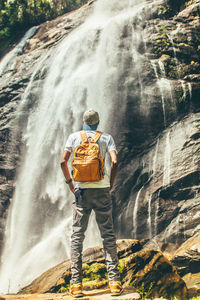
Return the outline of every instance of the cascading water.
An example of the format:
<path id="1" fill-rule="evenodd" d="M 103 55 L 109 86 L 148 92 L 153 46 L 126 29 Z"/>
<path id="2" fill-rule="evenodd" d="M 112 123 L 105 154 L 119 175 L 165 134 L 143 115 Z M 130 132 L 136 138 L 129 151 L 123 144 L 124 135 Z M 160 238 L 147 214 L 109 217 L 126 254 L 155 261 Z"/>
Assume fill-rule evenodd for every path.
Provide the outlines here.
<path id="1" fill-rule="evenodd" d="M 166 136 L 166 143 L 164 157 L 164 162 L 163 179 L 163 185 L 168 185 L 170 182 L 170 165 L 171 157 L 170 140 L 170 132 L 168 132 Z"/>
<path id="2" fill-rule="evenodd" d="M 133 226 L 134 238 L 137 238 L 137 216 L 139 204 L 140 195 L 142 188 L 138 191 L 138 192 L 136 196 L 135 203 L 133 211 Z"/>
<path id="3" fill-rule="evenodd" d="M 149 237 L 151 240 L 152 236 L 152 221 L 151 217 L 152 203 L 151 204 L 152 200 L 152 191 L 149 191 L 148 200 L 148 219 L 149 233 Z M 152 175 L 154 181 L 154 177 L 156 170 L 156 166 L 158 153 L 159 143 L 159 139 L 158 137 L 155 149 L 155 152 L 153 157 L 152 166 L 152 173 L 153 171 Z"/>
<path id="4" fill-rule="evenodd" d="M 142 38 L 141 32 L 143 20 L 153 5 L 158 5 L 161 1 L 154 1 L 153 4 L 143 0 L 132 1 L 128 0 L 121 1 L 115 0 L 97 0 L 93 13 L 87 21 L 64 39 L 58 47 L 48 53 L 37 65 L 18 111 L 16 118 L 23 127 L 16 130 L 12 135 L 16 136 L 21 132 L 23 144 L 22 157 L 15 181 L 16 189 L 9 212 L 6 231 L 6 237 L 2 259 L 2 264 L 0 272 L 0 292 L 15 292 L 28 283 L 46 269 L 69 257 L 69 252 L 71 220 L 71 208 L 72 196 L 65 185 L 59 162 L 67 136 L 72 132 L 80 129 L 82 113 L 87 109 L 91 107 L 99 111 L 101 120 L 100 129 L 109 130 L 111 122 L 114 99 L 118 97 L 117 90 L 119 78 L 123 68 L 123 64 L 127 63 L 126 58 L 121 56 L 121 36 L 128 25 L 132 31 L 132 40 L 125 49 L 127 55 L 134 60 L 136 77 L 140 72 L 141 55 L 136 51 Z M 91 238 L 87 235 L 86 246 L 95 245 L 94 230 L 96 233 L 96 244 L 100 242 L 98 231 L 93 229 Z M 134 223 L 136 232 L 137 203 L 141 190 L 139 190 L 136 200 L 134 214 L 135 218 Z M 130 21 L 134 19 L 139 21 L 139 26 L 135 30 Z M 139 76 L 141 96 L 143 96 L 143 87 Z M 41 77 L 47 72 L 46 79 L 38 78 L 39 73 Z M 28 116 L 24 111 L 27 106 L 30 110 Z"/>

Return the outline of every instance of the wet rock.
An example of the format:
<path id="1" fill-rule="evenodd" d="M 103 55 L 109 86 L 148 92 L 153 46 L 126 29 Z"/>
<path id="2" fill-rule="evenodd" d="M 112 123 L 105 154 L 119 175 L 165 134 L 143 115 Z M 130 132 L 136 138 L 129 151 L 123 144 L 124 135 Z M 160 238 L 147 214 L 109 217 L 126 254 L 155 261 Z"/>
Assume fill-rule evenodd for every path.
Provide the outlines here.
<path id="1" fill-rule="evenodd" d="M 159 296 L 168 297 L 175 295 L 182 299 L 186 299 L 187 295 L 187 290 L 184 281 L 180 278 L 172 264 L 163 256 L 161 252 L 155 250 L 143 249 L 139 241 L 133 240 L 120 240 L 118 243 L 119 268 L 121 275 L 122 282 L 124 286 L 134 286 L 141 293 L 154 297 Z M 44 273 L 36 279 L 28 286 L 21 290 L 19 293 L 42 293 L 58 291 L 61 287 L 69 284 L 70 276 L 70 261 L 66 261 L 52 268 Z M 83 261 L 84 265 L 83 273 L 83 277 L 87 276 L 87 282 L 83 285 L 87 289 L 100 288 L 109 282 L 106 279 L 103 252 L 102 247 L 93 248 L 93 254 L 92 252 L 92 248 L 86 251 L 83 255 Z M 88 281 L 88 270 L 94 265 L 100 277 L 97 281 Z M 100 265 L 103 266 L 103 274 Z"/>
<path id="2" fill-rule="evenodd" d="M 194 236 L 190 238 L 179 247 L 176 251 L 172 260 L 171 261 L 176 268 L 177 268 L 178 272 L 182 278 L 185 282 L 189 291 L 190 298 L 191 297 L 198 295 L 200 295 L 200 280 L 199 282 L 200 276 L 200 235 L 198 231 Z"/>
<path id="3" fill-rule="evenodd" d="M 177 15 L 175 18 L 175 20 L 184 22 L 188 22 L 190 20 L 194 20 L 194 17 L 199 17 L 199 4 L 197 0 L 195 4 L 195 0 L 194 3 L 190 3 L 192 4 L 188 6 L 179 13 Z"/>
<path id="4" fill-rule="evenodd" d="M 195 274 L 196 273 L 200 273 L 200 234 L 198 233 L 193 236 L 193 237 L 189 239 L 184 243 L 181 246 L 175 253 L 173 260 L 172 258 L 172 263 L 176 266 L 180 275 L 183 276 L 189 273 Z"/>
<path id="5" fill-rule="evenodd" d="M 186 284 L 188 289 L 188 294 L 190 298 L 195 297 L 198 295 L 200 296 L 200 273 L 187 273 L 187 274 L 182 277 L 182 278 Z"/>
<path id="6" fill-rule="evenodd" d="M 157 240 L 167 243 L 173 243 L 179 245 L 185 241 L 186 237 L 191 236 L 199 230 L 199 187 L 200 183 L 199 164 L 200 166 L 199 156 L 193 154 L 198 152 L 200 140 L 199 139 L 199 113 L 189 116 L 174 124 L 159 137 L 154 145 L 135 159 L 130 157 L 131 147 L 123 148 L 124 157 L 129 158 L 129 167 L 128 171 L 126 163 L 121 165 L 117 182 L 116 193 L 114 190 L 114 205 L 115 215 L 118 215 L 120 210 L 120 218 L 114 219 L 119 237 L 130 236 L 130 231 L 134 237 L 141 239 L 144 238 L 151 238 L 157 236 Z M 123 190 L 120 186 L 119 181 L 123 180 Z M 135 136 L 135 144 L 138 142 Z"/>
<path id="7" fill-rule="evenodd" d="M 198 74 L 191 74 L 184 77 L 185 80 L 199 82 L 200 80 L 200 75 Z"/>

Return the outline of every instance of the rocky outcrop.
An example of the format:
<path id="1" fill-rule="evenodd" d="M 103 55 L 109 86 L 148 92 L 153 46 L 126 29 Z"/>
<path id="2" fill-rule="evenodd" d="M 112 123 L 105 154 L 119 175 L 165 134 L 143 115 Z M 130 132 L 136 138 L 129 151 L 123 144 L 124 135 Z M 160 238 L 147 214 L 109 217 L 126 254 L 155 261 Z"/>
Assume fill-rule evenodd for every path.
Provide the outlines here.
<path id="1" fill-rule="evenodd" d="M 183 276 L 188 273 L 200 273 L 200 234 L 198 233 L 193 236 L 193 237 L 189 239 L 184 243 L 180 246 L 175 253 L 173 260 L 172 258 L 172 262 L 178 269 L 178 271 L 181 276 Z"/>
<path id="2" fill-rule="evenodd" d="M 186 283 L 186 284 L 189 289 L 191 296 L 195 295 L 200 294 L 200 234 L 198 233 L 193 236 L 193 237 L 189 239 L 178 248 L 174 255 L 173 259 L 171 261 L 176 268 L 177 268 L 178 272 L 183 279 Z"/>
<path id="3" fill-rule="evenodd" d="M 200 165 L 199 152 L 200 137 L 199 132 L 200 125 L 199 104 L 200 95 L 199 70 L 199 7 L 199 1 L 179 1 L 177 5 L 170 1 L 155 8 L 153 13 L 144 26 L 144 44 L 140 44 L 139 52 L 144 54 L 146 46 L 146 57 L 142 62 L 142 72 L 141 86 L 143 98 L 143 104 L 138 105 L 139 94 L 135 84 L 135 78 L 128 82 L 122 80 L 122 86 L 129 84 L 127 100 L 127 108 L 120 118 L 119 127 L 115 134 L 118 138 L 119 145 L 120 169 L 113 199 L 115 204 L 114 215 L 119 216 L 116 220 L 116 225 L 119 237 L 128 237 L 130 232 L 136 238 L 151 238 L 156 236 L 158 240 L 179 245 L 199 230 L 199 210 L 200 178 L 199 169 Z"/>
<path id="4" fill-rule="evenodd" d="M 184 282 L 177 273 L 176 270 L 170 262 L 159 251 L 147 249 L 142 249 L 142 245 L 137 240 L 121 240 L 117 242 L 118 247 L 119 269 L 123 285 L 124 287 L 129 286 L 133 286 L 142 295 L 154 297 L 158 296 L 167 297 L 176 296 L 181 300 L 187 298 L 187 289 Z M 65 291 L 64 287 L 69 286 L 70 276 L 70 261 L 66 261 L 47 271 L 37 278 L 31 284 L 20 291 L 19 293 L 41 293 Z M 100 246 L 99 248 L 89 249 L 83 254 L 83 275 L 84 289 L 88 289 L 101 288 L 107 285 L 108 283 L 103 252 L 103 250 Z"/>

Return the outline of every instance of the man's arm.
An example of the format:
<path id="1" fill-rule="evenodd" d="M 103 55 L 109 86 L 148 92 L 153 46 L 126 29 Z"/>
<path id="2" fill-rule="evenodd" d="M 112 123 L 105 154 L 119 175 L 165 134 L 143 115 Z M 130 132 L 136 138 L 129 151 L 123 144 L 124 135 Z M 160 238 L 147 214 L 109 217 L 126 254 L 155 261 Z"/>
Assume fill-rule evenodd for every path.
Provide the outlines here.
<path id="1" fill-rule="evenodd" d="M 115 150 L 111 150 L 113 151 L 109 152 L 111 160 L 111 167 L 110 182 L 110 190 L 112 190 L 114 183 L 114 181 L 116 177 L 118 168 L 117 155 Z"/>
<path id="2" fill-rule="evenodd" d="M 67 164 L 71 154 L 71 152 L 65 150 L 62 157 L 61 162 L 61 168 L 63 173 L 66 180 L 67 181 L 71 179 L 71 177 L 69 171 L 68 166 Z M 70 190 L 71 190 L 73 194 L 75 190 L 74 191 L 74 186 L 73 182 L 70 182 L 69 185 Z"/>

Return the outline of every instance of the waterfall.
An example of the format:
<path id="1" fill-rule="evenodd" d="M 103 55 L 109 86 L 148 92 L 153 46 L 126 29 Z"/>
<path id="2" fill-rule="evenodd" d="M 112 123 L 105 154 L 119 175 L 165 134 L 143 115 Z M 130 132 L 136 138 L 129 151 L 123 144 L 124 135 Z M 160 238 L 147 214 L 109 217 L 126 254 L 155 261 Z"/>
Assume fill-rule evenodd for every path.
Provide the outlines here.
<path id="1" fill-rule="evenodd" d="M 170 131 L 168 131 L 166 135 L 166 142 L 164 156 L 164 162 L 163 179 L 163 184 L 164 186 L 169 184 L 170 182 L 170 169 L 171 155 L 170 138 Z"/>
<path id="2" fill-rule="evenodd" d="M 165 100 L 164 92 L 165 86 L 165 81 L 167 81 L 163 78 L 159 78 L 159 77 L 156 64 L 154 61 L 151 61 L 153 69 L 154 69 L 155 77 L 156 75 L 157 84 L 160 90 L 161 98 L 162 107 L 163 113 L 163 121 L 165 128 L 166 126 L 166 117 Z M 160 68 L 160 63 L 159 66 Z M 161 70 L 162 72 L 162 69 Z"/>
<path id="3" fill-rule="evenodd" d="M 70 33 L 59 45 L 48 52 L 37 64 L 16 115 L 16 125 L 12 136 L 22 135 L 21 159 L 15 182 L 15 193 L 10 206 L 7 221 L 5 243 L 1 262 L 0 277 L 0 293 L 16 292 L 47 269 L 69 257 L 69 253 L 71 229 L 71 203 L 73 198 L 65 184 L 60 167 L 60 160 L 66 140 L 69 134 L 81 128 L 83 112 L 91 107 L 100 113 L 100 130 L 108 130 L 115 126 L 111 123 L 114 118 L 113 112 L 126 96 L 126 89 L 119 94 L 118 87 L 123 68 L 127 61 L 127 54 L 134 62 L 136 76 L 139 80 L 141 97 L 143 97 L 143 88 L 139 73 L 142 56 L 136 51 L 142 38 L 141 34 L 143 18 L 150 12 L 153 5 L 158 5 L 161 1 L 150 2 L 143 0 L 125 1 L 111 0 L 98 0 L 91 15 L 85 23 Z M 92 218 L 86 236 L 85 247 L 94 246 L 100 243 L 99 231 L 94 226 L 91 235 Z M 137 225 L 137 214 L 140 189 L 136 198 L 133 216 L 134 230 L 136 237 Z M 122 52 L 121 38 L 128 26 L 132 40 L 127 42 Z M 132 24 L 133 17 L 140 23 L 135 30 Z"/>
<path id="4" fill-rule="evenodd" d="M 137 218 L 139 203 L 140 194 L 143 187 L 138 191 L 138 192 L 136 196 L 134 207 L 133 212 L 133 229 L 134 237 L 136 240 L 137 236 Z"/>
<path id="5" fill-rule="evenodd" d="M 160 204 L 159 203 L 159 194 L 158 196 L 155 209 L 155 213 L 154 226 L 155 235 L 159 234 L 158 233 L 158 217 Z"/>
<path id="6" fill-rule="evenodd" d="M 151 240 L 152 236 L 152 220 L 151 216 L 152 204 L 152 191 L 150 191 L 148 197 L 148 219 L 147 221 L 149 229 L 149 237 Z M 156 170 L 156 166 L 158 154 L 159 144 L 159 138 L 158 138 L 156 143 L 155 150 L 152 162 L 152 168 L 153 186 L 154 184 L 154 177 Z"/>

